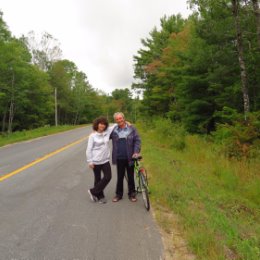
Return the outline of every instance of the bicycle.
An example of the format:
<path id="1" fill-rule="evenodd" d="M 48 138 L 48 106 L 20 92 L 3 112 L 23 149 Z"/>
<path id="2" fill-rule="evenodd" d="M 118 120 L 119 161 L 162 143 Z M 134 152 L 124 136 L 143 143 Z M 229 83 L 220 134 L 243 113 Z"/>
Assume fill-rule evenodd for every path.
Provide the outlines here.
<path id="1" fill-rule="evenodd" d="M 132 159 L 134 163 L 135 181 L 137 184 L 138 185 L 136 191 L 137 189 L 137 193 L 142 193 L 143 201 L 144 201 L 144 205 L 147 211 L 149 211 L 150 207 L 149 193 L 148 188 L 148 184 L 147 173 L 144 167 L 142 165 L 141 167 L 140 161 L 142 158 L 142 156 L 138 156 L 138 157 Z"/>

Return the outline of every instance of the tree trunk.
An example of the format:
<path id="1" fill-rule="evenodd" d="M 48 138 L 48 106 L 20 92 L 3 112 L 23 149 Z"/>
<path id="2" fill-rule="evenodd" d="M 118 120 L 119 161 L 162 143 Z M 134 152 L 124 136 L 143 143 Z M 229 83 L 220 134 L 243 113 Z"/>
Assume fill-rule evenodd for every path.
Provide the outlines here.
<path id="1" fill-rule="evenodd" d="M 258 1 L 259 0 L 252 0 L 252 2 L 254 13 L 256 18 L 257 34 L 258 44 L 259 46 L 258 46 L 260 50 L 260 12 Z"/>
<path id="2" fill-rule="evenodd" d="M 54 96 L 55 100 L 55 126 L 58 126 L 58 118 L 57 103 L 57 89 L 55 86 L 55 98 Z"/>
<path id="3" fill-rule="evenodd" d="M 2 133 L 6 132 L 5 131 L 6 121 L 7 109 L 6 107 L 3 115 L 2 124 Z"/>
<path id="4" fill-rule="evenodd" d="M 79 111 L 77 111 L 75 115 L 73 125 L 76 125 L 78 122 L 79 115 Z"/>
<path id="5" fill-rule="evenodd" d="M 12 69 L 12 74 L 11 91 L 11 98 L 9 107 L 9 111 L 8 128 L 8 133 L 9 135 L 12 131 L 12 126 L 14 115 L 14 73 Z"/>
<path id="6" fill-rule="evenodd" d="M 14 116 L 14 101 L 12 98 L 10 104 L 9 109 L 9 113 L 8 128 L 8 134 L 12 133 L 12 124 Z"/>
<path id="7" fill-rule="evenodd" d="M 238 52 L 238 57 L 240 69 L 241 80 L 243 97 L 245 119 L 247 119 L 247 114 L 250 110 L 249 96 L 248 93 L 248 80 L 247 76 L 246 67 L 244 59 L 244 52 L 242 38 L 242 33 L 240 25 L 239 12 L 239 0 L 232 0 L 232 7 L 233 15 L 235 20 L 237 48 Z"/>

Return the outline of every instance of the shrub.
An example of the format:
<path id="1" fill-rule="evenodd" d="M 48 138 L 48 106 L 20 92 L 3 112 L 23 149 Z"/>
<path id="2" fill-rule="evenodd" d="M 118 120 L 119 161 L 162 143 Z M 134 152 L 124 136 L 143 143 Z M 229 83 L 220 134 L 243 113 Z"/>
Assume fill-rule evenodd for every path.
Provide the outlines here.
<path id="1" fill-rule="evenodd" d="M 232 122 L 229 116 L 229 123 L 219 124 L 216 131 L 213 134 L 215 142 L 222 144 L 222 149 L 228 157 L 234 157 L 238 159 L 244 158 L 252 158 L 258 156 L 260 152 L 260 112 L 257 112 L 248 114 L 247 120 L 245 120 L 241 117 L 236 116 Z"/>
<path id="2" fill-rule="evenodd" d="M 170 119 L 161 118 L 159 119 L 155 119 L 154 122 L 155 129 L 156 135 L 160 136 L 160 140 L 165 140 L 167 144 L 169 147 L 174 148 L 178 150 L 183 150 L 186 146 L 185 136 L 186 138 L 186 132 L 183 126 L 177 123 L 173 123 Z"/>

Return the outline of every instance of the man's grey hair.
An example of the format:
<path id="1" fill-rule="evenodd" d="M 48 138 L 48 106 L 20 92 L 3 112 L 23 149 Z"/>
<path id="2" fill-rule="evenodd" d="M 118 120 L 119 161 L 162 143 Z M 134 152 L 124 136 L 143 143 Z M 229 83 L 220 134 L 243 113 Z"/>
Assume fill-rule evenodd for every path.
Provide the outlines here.
<path id="1" fill-rule="evenodd" d="M 118 112 L 114 113 L 113 117 L 115 121 L 116 116 L 120 115 L 121 116 L 122 116 L 124 120 L 125 118 L 125 117 L 123 113 L 121 112 Z"/>

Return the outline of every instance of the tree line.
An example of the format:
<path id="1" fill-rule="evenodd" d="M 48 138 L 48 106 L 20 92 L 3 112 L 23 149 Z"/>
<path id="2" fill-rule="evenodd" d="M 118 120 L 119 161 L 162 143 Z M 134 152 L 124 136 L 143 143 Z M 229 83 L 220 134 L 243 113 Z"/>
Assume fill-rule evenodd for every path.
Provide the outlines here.
<path id="1" fill-rule="evenodd" d="M 17 38 L 13 36 L 3 18 L 3 13 L 0 11 L 0 111 L 1 133 L 4 134 L 20 130 L 31 129 L 47 125 L 80 124 L 88 123 L 92 122 L 94 118 L 101 115 L 105 115 L 111 120 L 114 112 L 120 110 L 124 111 L 133 118 L 134 101 L 132 101 L 132 92 L 128 89 L 116 89 L 109 95 L 91 86 L 85 73 L 79 70 L 74 62 L 66 59 L 62 59 L 62 51 L 59 46 L 59 41 L 45 31 L 39 38 L 32 30 L 28 35 Z"/>
<path id="2" fill-rule="evenodd" d="M 142 47 L 134 57 L 135 71 L 135 81 L 132 87 L 143 92 L 142 111 L 145 115 L 170 118 L 174 122 L 181 122 L 189 132 L 206 134 L 216 130 L 218 125 L 232 122 L 238 119 L 247 125 L 253 114 L 254 122 L 260 120 L 259 112 L 260 108 L 260 17 L 259 4 L 257 0 L 188 0 L 189 5 L 193 12 L 187 20 L 179 15 L 161 18 L 160 29 L 154 28 L 147 39 L 142 39 Z"/>
<path id="3" fill-rule="evenodd" d="M 239 133 L 239 143 L 242 139 L 247 143 L 259 139 L 260 133 L 259 127 L 260 117 L 260 15 L 258 0 L 189 0 L 188 4 L 193 13 L 185 20 L 181 15 L 163 16 L 160 21 L 160 27 L 152 29 L 147 39 L 141 39 L 142 46 L 133 57 L 134 67 L 134 81 L 131 89 L 116 89 L 109 95 L 91 86 L 85 73 L 79 70 L 73 61 L 61 59 L 62 52 L 56 39 L 48 33 L 44 33 L 39 42 L 33 32 L 18 39 L 11 35 L 1 13 L 0 18 L 0 105 L 1 127 L 2 133 L 48 125 L 63 124 L 80 124 L 92 122 L 94 118 L 100 115 L 106 115 L 111 122 L 113 113 L 120 110 L 126 114 L 129 120 L 133 122 L 141 116 L 145 118 L 157 117 L 180 123 L 190 133 L 210 134 L 224 125 L 233 126 L 232 134 Z M 142 92 L 140 101 L 137 94 Z M 222 136 L 227 134 L 222 132 Z"/>

